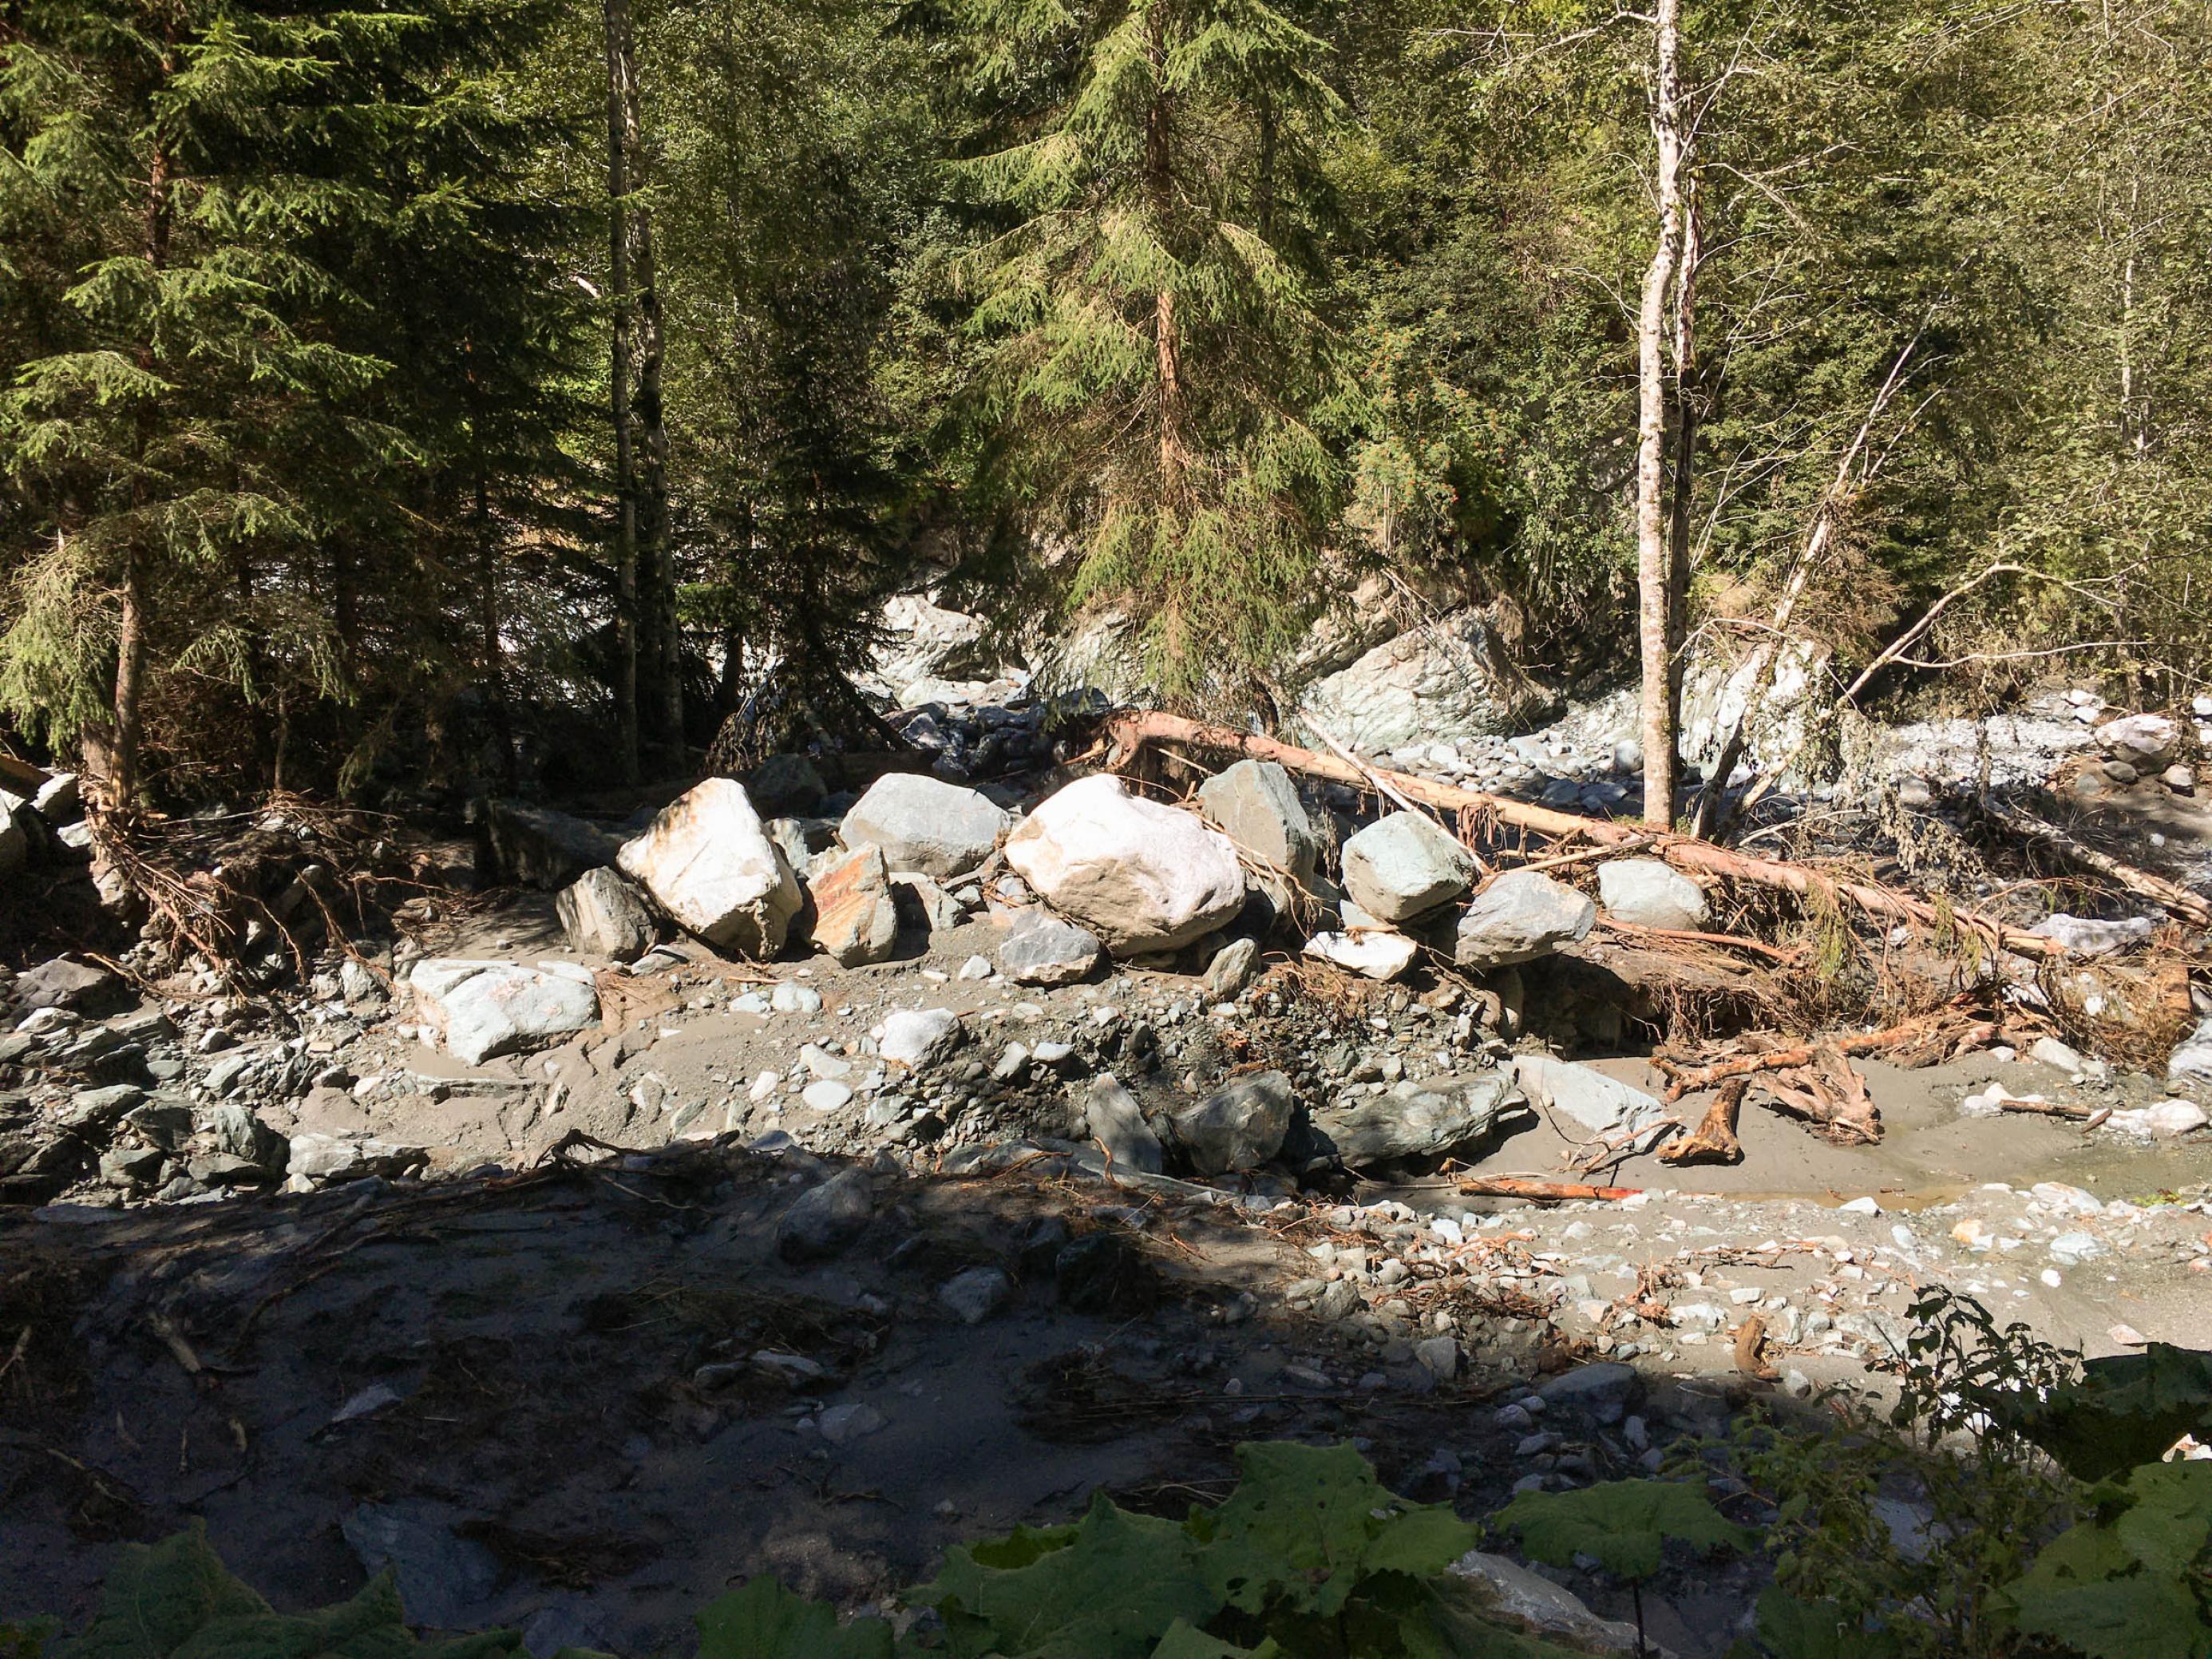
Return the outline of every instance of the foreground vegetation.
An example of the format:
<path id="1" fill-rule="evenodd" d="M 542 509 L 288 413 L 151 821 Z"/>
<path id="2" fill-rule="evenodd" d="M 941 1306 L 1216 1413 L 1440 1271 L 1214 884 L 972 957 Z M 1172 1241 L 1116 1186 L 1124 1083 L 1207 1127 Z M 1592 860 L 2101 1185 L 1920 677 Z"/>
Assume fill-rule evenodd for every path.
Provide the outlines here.
<path id="1" fill-rule="evenodd" d="M 900 1597 L 897 1617 L 850 1620 L 758 1577 L 697 1614 L 701 1659 L 890 1659 L 895 1653 L 1078 1659 L 1427 1658 L 1547 1659 L 1569 1651 L 1505 1626 L 1481 1580 L 1447 1571 L 1487 1537 L 1553 1566 L 1599 1572 L 1633 1589 L 1640 1627 L 1641 1586 L 1708 1555 L 1763 1555 L 1773 1565 L 1742 1659 L 1919 1659 L 2078 1655 L 2091 1659 L 2201 1659 L 2212 1650 L 2212 1462 L 2160 1460 L 2182 1433 L 2212 1431 L 2212 1356 L 2165 1347 L 2089 1364 L 1994 1322 L 1979 1304 L 1936 1293 L 1917 1305 L 1895 1412 L 1882 1423 L 1842 1402 L 1828 1428 L 1752 1418 L 1727 1442 L 1679 1447 L 1666 1477 L 1518 1495 L 1484 1528 L 1390 1494 L 1352 1449 L 1254 1443 L 1239 1449 L 1240 1483 L 1224 1502 L 1176 1520 L 1124 1510 L 1099 1493 L 1082 1520 L 953 1548 L 936 1578 Z M 387 1573 L 349 1602 L 313 1613 L 280 1615 L 228 1571 L 198 1528 L 153 1547 L 125 1547 L 91 1625 L 64 1640 L 46 1622 L 0 1626 L 15 1659 L 182 1659 L 186 1655 L 507 1656 L 520 1650 L 513 1631 L 416 1644 Z"/>
<path id="2" fill-rule="evenodd" d="M 77 752 L 128 799 L 148 758 L 164 788 L 510 782 L 580 754 L 675 771 L 773 667 L 842 720 L 877 599 L 937 572 L 1019 632 L 1064 605 L 1120 605 L 1173 701 L 1267 711 L 1305 623 L 1374 572 L 1401 609 L 1486 603 L 1516 654 L 1552 678 L 1625 667 L 1639 518 L 1693 598 L 1664 647 L 1773 617 L 1839 650 L 1845 677 L 1948 591 L 1969 589 L 1869 693 L 1947 664 L 2000 684 L 2061 664 L 2163 702 L 2204 672 L 2212 407 L 2212 15 L 2203 0 L 1994 7 L 1972 0 L 1693 0 L 1653 20 L 1606 6 L 1189 1 L 374 0 L 337 11 L 288 0 L 46 0 L 0 17 L 0 714 L 36 752 Z"/>

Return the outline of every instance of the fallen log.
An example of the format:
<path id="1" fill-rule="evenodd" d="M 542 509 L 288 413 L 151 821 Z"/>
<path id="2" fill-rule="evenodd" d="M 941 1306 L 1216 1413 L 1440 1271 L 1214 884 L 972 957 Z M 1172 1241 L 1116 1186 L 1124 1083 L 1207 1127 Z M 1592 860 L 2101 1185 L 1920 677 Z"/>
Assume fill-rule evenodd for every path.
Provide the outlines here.
<path id="1" fill-rule="evenodd" d="M 1463 1195 L 1504 1197 L 1534 1201 L 1615 1201 L 1640 1195 L 1642 1189 L 1595 1185 L 1524 1177 L 1499 1176 L 1466 1177 L 1456 1182 L 1455 1191 Z"/>
<path id="2" fill-rule="evenodd" d="M 2001 1112 L 2040 1115 L 2087 1122 L 2110 1115 L 2110 1109 L 2100 1109 L 2077 1104 L 2023 1099 L 2006 1098 L 1998 1103 Z"/>
<path id="3" fill-rule="evenodd" d="M 1762 1358 L 1762 1350 L 1766 1334 L 1766 1325 L 1762 1316 L 1754 1314 L 1746 1318 L 1740 1328 L 1734 1346 L 1734 1359 L 1739 1372 L 1757 1381 L 1771 1382 L 1778 1380 L 1779 1372 Z"/>
<path id="4" fill-rule="evenodd" d="M 1722 1085 L 1696 1131 L 1661 1148 L 1657 1155 L 1662 1163 L 1675 1165 L 1710 1163 L 1736 1164 L 1744 1157 L 1736 1130 L 1741 1103 L 1752 1081 L 1748 1076 L 1730 1079 Z"/>
<path id="5" fill-rule="evenodd" d="M 2038 958 L 2063 956 L 2063 945 L 1967 910 L 1940 915 L 1936 907 L 1875 884 L 1835 875 L 1816 867 L 1748 855 L 1686 836 L 1656 833 L 1641 825 L 1590 818 L 1504 796 L 1453 786 L 1340 758 L 1265 737 L 1155 711 L 1125 711 L 1109 717 L 1099 729 L 1109 767 L 1118 771 L 1132 766 L 1147 746 L 1170 744 L 1213 753 L 1275 762 L 1293 771 L 1364 789 L 1375 789 L 1379 780 L 1410 800 L 1443 810 L 1485 813 L 1496 820 L 1558 841 L 1578 836 L 1606 848 L 1642 847 L 1680 871 L 1769 887 L 1804 897 L 1818 894 L 1838 903 L 1848 902 L 1868 915 L 1911 925 L 1929 933 L 1967 930 L 2014 954 Z"/>
<path id="6" fill-rule="evenodd" d="M 2039 817 L 1983 793 L 1968 799 L 1969 807 L 1993 825 L 2015 837 L 2050 849 L 2062 862 L 2103 877 L 2140 898 L 2156 905 L 2178 920 L 2199 927 L 2212 926 L 2212 903 L 2188 890 L 2079 841 Z"/>
<path id="7" fill-rule="evenodd" d="M 1823 1047 L 1811 1066 L 1759 1075 L 1753 1080 L 1774 1109 L 1808 1123 L 1833 1145 L 1878 1145 L 1883 1134 L 1880 1115 L 1866 1090 L 1864 1079 L 1833 1047 Z"/>

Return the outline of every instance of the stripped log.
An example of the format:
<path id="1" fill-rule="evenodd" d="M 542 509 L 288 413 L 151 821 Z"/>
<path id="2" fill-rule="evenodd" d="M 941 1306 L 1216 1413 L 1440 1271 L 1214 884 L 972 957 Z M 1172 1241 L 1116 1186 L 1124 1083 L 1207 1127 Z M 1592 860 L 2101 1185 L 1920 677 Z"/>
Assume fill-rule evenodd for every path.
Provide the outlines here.
<path id="1" fill-rule="evenodd" d="M 1478 1176 L 1462 1178 L 1456 1184 L 1456 1191 L 1462 1195 L 1504 1197 L 1534 1201 L 1615 1201 L 1639 1195 L 1641 1189 L 1505 1176 Z"/>
<path id="2" fill-rule="evenodd" d="M 1990 823 L 2009 836 L 2049 849 L 2063 863 L 2101 876 L 2138 897 L 2155 904 L 2177 919 L 2197 927 L 2212 927 L 2212 902 L 2180 886 L 2077 840 L 2037 815 L 2001 802 L 1985 793 L 1968 799 L 1967 804 Z"/>
<path id="3" fill-rule="evenodd" d="M 1817 895 L 1890 921 L 1907 923 L 1929 933 L 1966 930 L 2018 955 L 2038 958 L 2063 956 L 2065 948 L 2054 940 L 2010 927 L 1968 910 L 1940 915 L 1936 907 L 1878 884 L 1838 875 L 1814 866 L 1755 857 L 1689 836 L 1656 833 L 1639 825 L 1590 818 L 1504 796 L 1461 787 L 1343 759 L 1265 737 L 1155 711 L 1125 711 L 1108 718 L 1100 729 L 1108 765 L 1117 771 L 1132 766 L 1147 746 L 1174 745 L 1212 753 L 1275 762 L 1293 771 L 1367 790 L 1384 781 L 1401 796 L 1437 809 L 1487 813 L 1498 821 L 1555 840 L 1580 837 L 1605 848 L 1643 847 L 1681 872 L 1769 887 L 1803 898 Z"/>

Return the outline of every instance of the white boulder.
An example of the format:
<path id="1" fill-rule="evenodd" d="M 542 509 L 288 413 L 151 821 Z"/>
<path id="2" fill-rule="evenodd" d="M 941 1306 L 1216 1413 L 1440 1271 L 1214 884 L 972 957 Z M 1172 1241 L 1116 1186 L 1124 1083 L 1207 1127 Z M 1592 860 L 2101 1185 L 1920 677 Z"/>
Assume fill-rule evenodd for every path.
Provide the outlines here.
<path id="1" fill-rule="evenodd" d="M 963 1041 L 965 1033 L 959 1017 L 948 1009 L 895 1012 L 885 1018 L 878 1051 L 884 1060 L 919 1072 L 950 1053 Z"/>
<path id="2" fill-rule="evenodd" d="M 2158 771 L 2174 759 L 2179 745 L 2179 731 L 2176 722 L 2163 714 L 2142 714 L 2118 718 L 2098 728 L 2097 738 L 2106 754 L 2144 771 Z"/>
<path id="3" fill-rule="evenodd" d="M 588 871 L 556 896 L 556 912 L 571 947 L 583 954 L 601 955 L 628 963 L 653 946 L 658 931 L 650 909 L 635 885 L 616 870 L 604 866 Z"/>
<path id="4" fill-rule="evenodd" d="M 587 973 L 580 969 L 566 972 L 499 961 L 428 957 L 416 964 L 409 977 L 421 1017 L 456 1057 L 472 1066 L 495 1056 L 529 1051 L 597 1023 L 599 1017 L 598 997 Z"/>
<path id="5" fill-rule="evenodd" d="M 800 885 L 781 849 L 769 838 L 744 787 L 732 779 L 707 779 L 662 811 L 642 834 L 623 845 L 616 860 L 620 869 L 642 884 L 657 905 L 678 924 L 711 945 L 755 957 L 771 957 L 782 949 L 790 924 L 804 906 Z"/>
<path id="6" fill-rule="evenodd" d="M 1170 951 L 1198 939 L 1234 916 L 1244 904 L 1243 873 L 1233 842 L 1190 813 L 1127 793 L 1119 778 L 1102 774 L 1067 785 L 1037 807 L 1006 842 L 1006 860 L 1030 886 L 1056 909 L 1082 922 L 1118 957 Z"/>
<path id="7" fill-rule="evenodd" d="M 1389 981 L 1399 979 L 1413 966 L 1419 950 L 1414 939 L 1391 930 L 1363 930 L 1354 933 L 1326 932 L 1314 935 L 1304 943 L 1304 953 L 1370 979 Z"/>

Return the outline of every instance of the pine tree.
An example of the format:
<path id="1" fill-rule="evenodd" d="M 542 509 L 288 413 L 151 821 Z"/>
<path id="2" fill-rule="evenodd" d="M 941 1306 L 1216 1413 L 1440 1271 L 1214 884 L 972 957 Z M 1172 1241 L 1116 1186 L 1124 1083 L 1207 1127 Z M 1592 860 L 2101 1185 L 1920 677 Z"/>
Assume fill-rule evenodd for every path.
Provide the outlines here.
<path id="1" fill-rule="evenodd" d="M 1259 0 L 1125 0 L 1077 13 L 1011 0 L 973 0 L 965 11 L 981 89 L 1017 97 L 1072 51 L 1079 67 L 1020 141 L 966 160 L 964 181 L 1004 225 L 969 261 L 973 330 L 989 347 L 975 391 L 988 475 L 1046 529 L 1072 532 L 1080 550 L 1070 597 L 1121 603 L 1143 619 L 1152 663 L 1170 700 L 1193 704 L 1240 702 L 1267 674 L 1316 607 L 1316 561 L 1335 507 L 1339 467 L 1317 424 L 1342 386 L 1335 339 L 1319 310 L 1325 279 L 1313 232 L 1326 201 L 1318 151 L 1342 111 L 1323 74 L 1325 43 Z"/>

